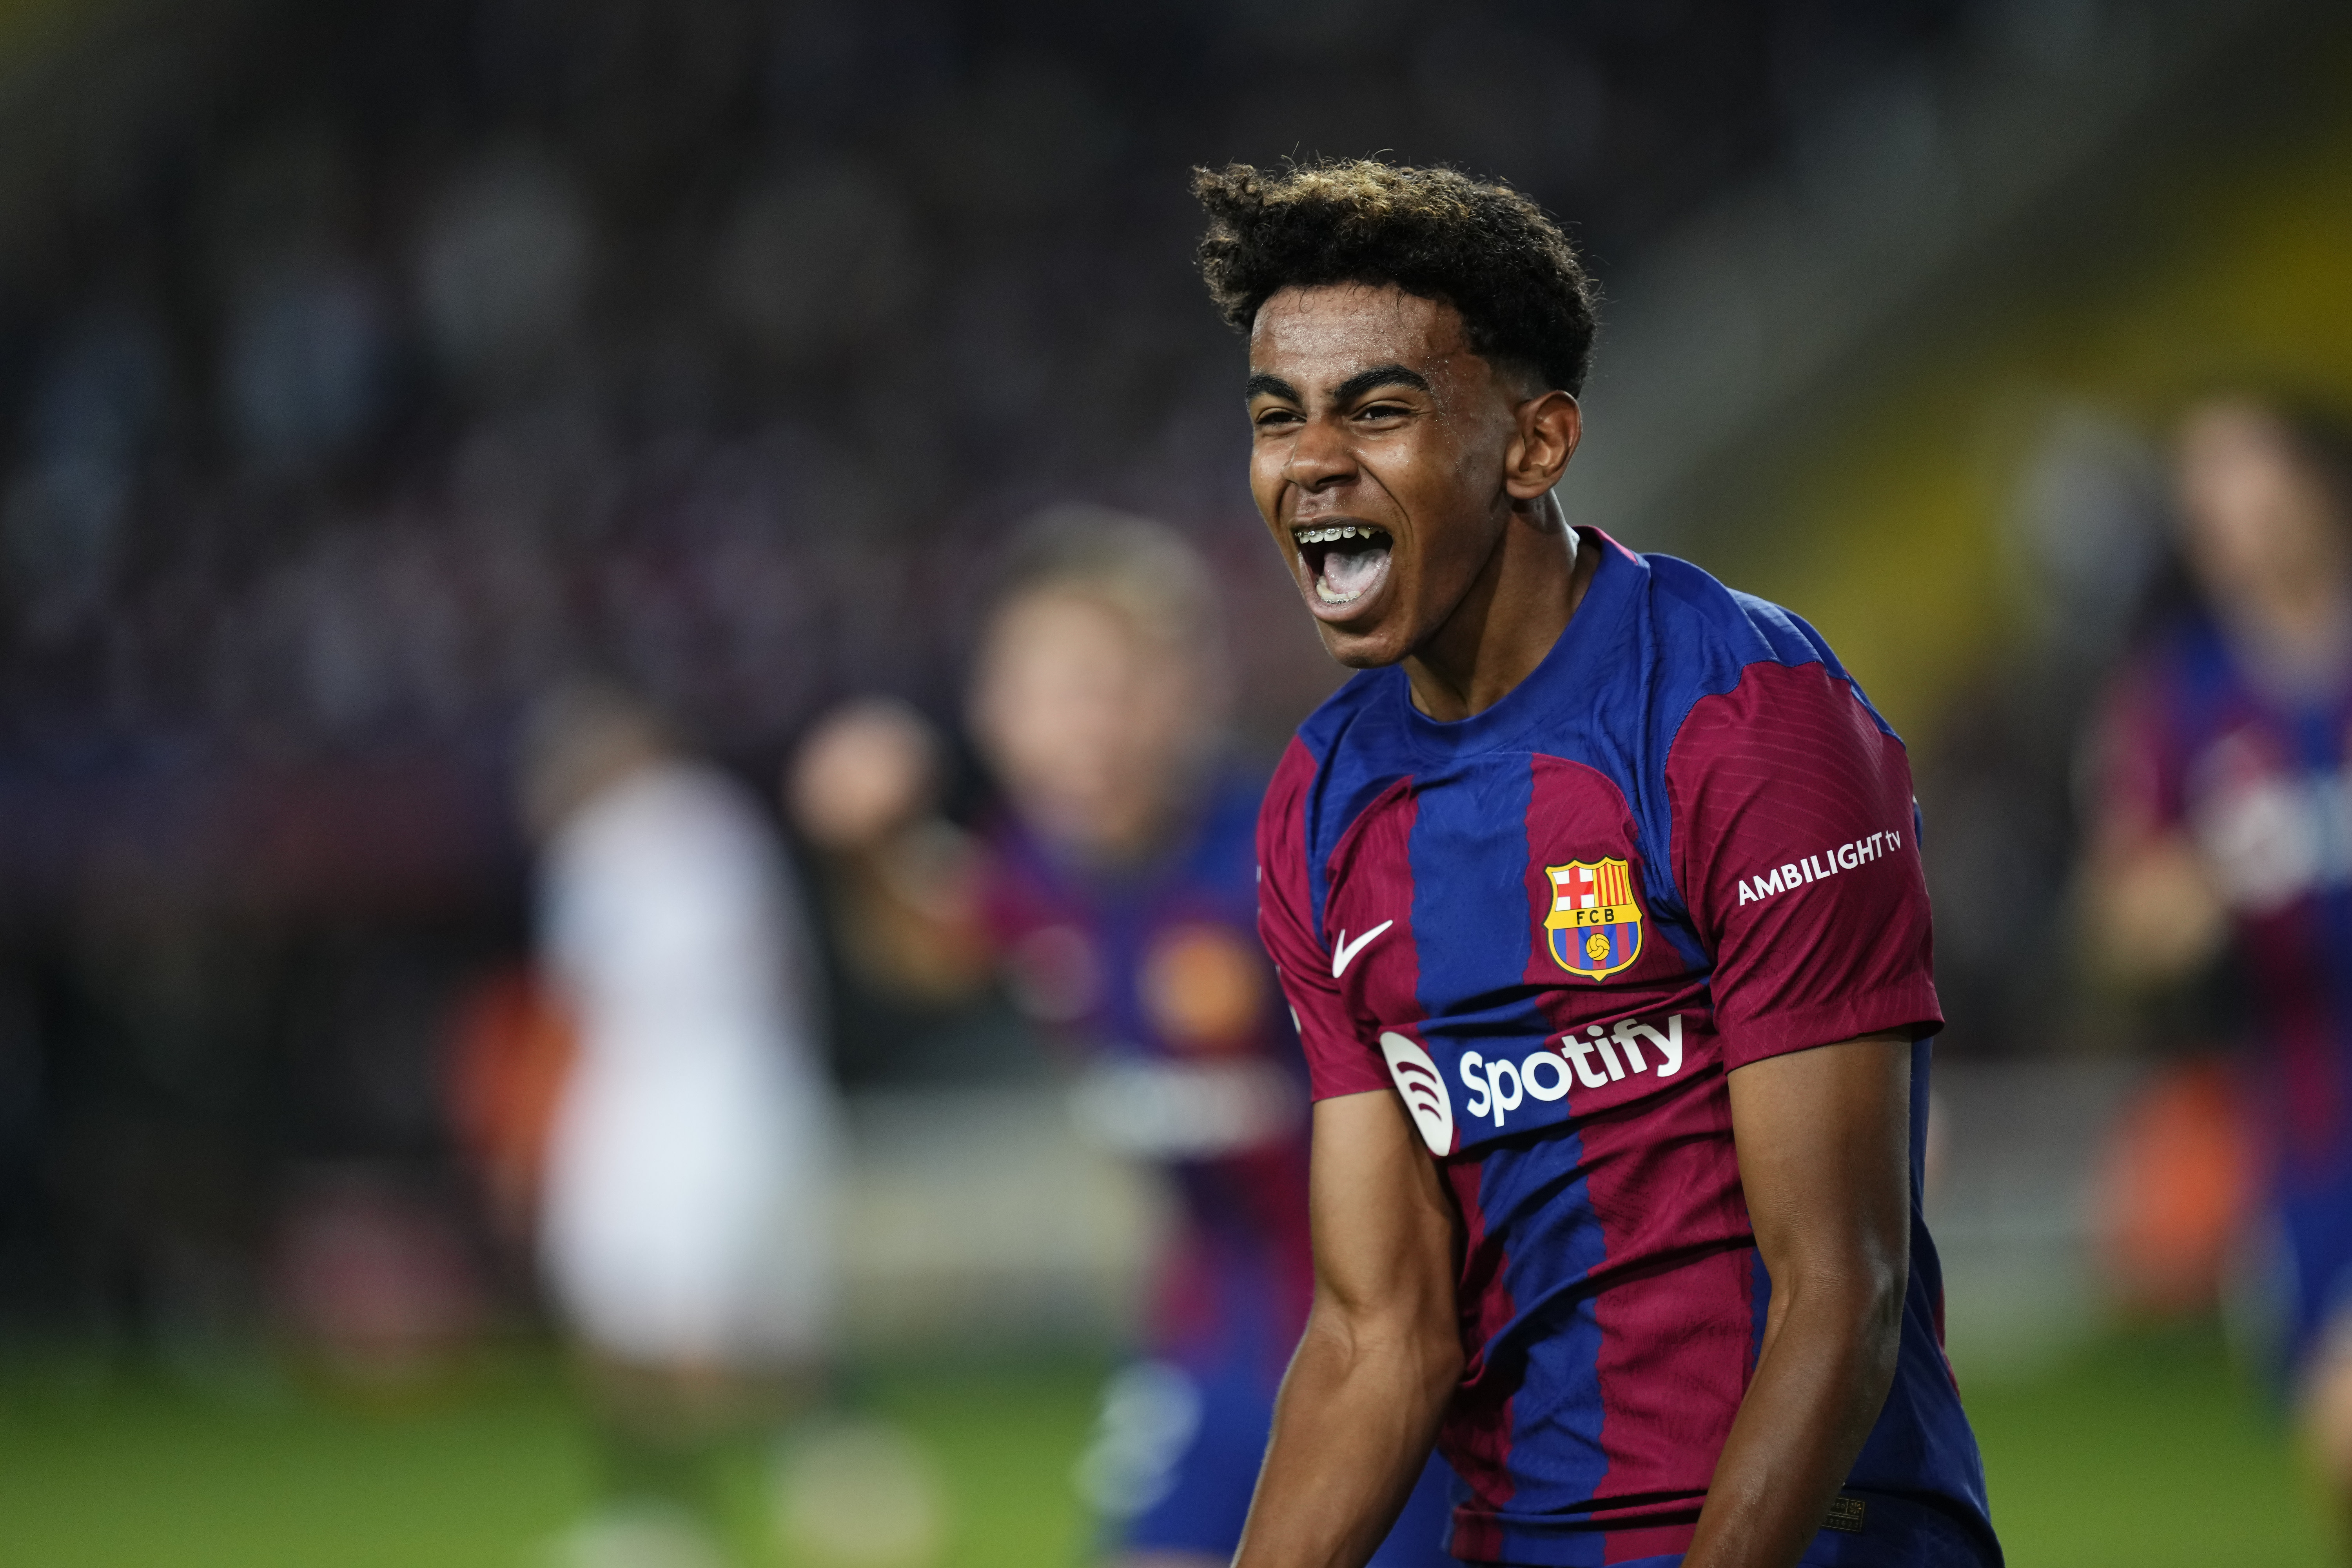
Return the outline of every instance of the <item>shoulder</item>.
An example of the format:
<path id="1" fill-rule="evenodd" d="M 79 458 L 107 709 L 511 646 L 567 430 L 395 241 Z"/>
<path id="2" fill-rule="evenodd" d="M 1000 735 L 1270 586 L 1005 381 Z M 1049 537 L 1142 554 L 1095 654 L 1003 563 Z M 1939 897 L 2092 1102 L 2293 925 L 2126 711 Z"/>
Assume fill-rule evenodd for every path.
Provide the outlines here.
<path id="1" fill-rule="evenodd" d="M 1401 666 L 1358 670 L 1316 709 L 1297 729 L 1297 742 L 1319 763 L 1382 745 L 1387 716 L 1406 678 Z"/>
<path id="2" fill-rule="evenodd" d="M 1409 768 L 1402 759 L 1402 741 L 1396 731 L 1396 716 L 1406 675 L 1398 666 L 1358 671 L 1301 723 L 1276 767 L 1266 789 L 1264 820 L 1293 812 L 1338 790 L 1344 796 L 1365 778 L 1391 776 Z"/>
<path id="3" fill-rule="evenodd" d="M 1660 670 L 1654 717 L 1669 754 L 1687 752 L 1697 730 L 1716 734 L 1752 725 L 1807 729 L 1826 719 L 1843 723 L 1857 717 L 1899 745 L 1899 739 L 1843 667 L 1824 637 L 1801 616 L 1776 603 L 1729 587 L 1698 567 L 1675 558 L 1654 554 L 1643 558 L 1650 573 L 1651 636 Z"/>
<path id="4" fill-rule="evenodd" d="M 1304 733 L 1294 734 L 1266 784 L 1258 807 L 1255 834 L 1261 865 L 1280 852 L 1303 850 L 1303 824 L 1307 802 L 1314 794 L 1323 761 Z"/>
<path id="5" fill-rule="evenodd" d="M 1693 563 L 1664 554 L 1643 557 L 1649 573 L 1653 630 L 1668 682 L 1694 699 L 1731 689 L 1755 666 L 1795 667 L 1817 665 L 1835 679 L 1845 679 L 1845 673 L 1824 637 L 1800 616 L 1781 605 L 1728 586 Z"/>
<path id="6" fill-rule="evenodd" d="M 724 851 L 765 842 L 764 826 L 748 791 L 735 778 L 707 763 L 668 760 L 643 767 L 598 792 L 564 825 L 563 837 L 579 848 L 613 855 L 665 858 L 712 848 Z"/>
<path id="7" fill-rule="evenodd" d="M 1906 748 L 1817 631 L 1786 607 L 1728 588 L 1685 563 L 1669 561 L 1654 567 L 1653 625 L 1662 673 L 1652 719 L 1679 878 L 1687 886 L 1691 855 L 1720 851 L 1748 828 L 1774 827 L 1771 849 L 1799 824 L 1811 824 L 1831 844 L 1854 824 L 1892 830 L 1910 821 L 1912 784 Z"/>
<path id="8" fill-rule="evenodd" d="M 757 797 L 731 775 L 702 763 L 683 763 L 649 768 L 604 791 L 564 826 L 549 868 L 562 898 L 593 905 L 615 929 L 642 932 L 680 921 L 768 920 L 791 895 L 791 874 L 775 831 L 763 817 Z"/>

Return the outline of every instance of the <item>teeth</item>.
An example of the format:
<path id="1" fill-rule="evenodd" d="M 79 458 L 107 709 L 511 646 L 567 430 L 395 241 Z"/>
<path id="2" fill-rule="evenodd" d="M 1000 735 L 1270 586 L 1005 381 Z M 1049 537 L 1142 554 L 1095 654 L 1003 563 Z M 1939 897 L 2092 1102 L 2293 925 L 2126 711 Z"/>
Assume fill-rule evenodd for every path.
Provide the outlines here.
<path id="1" fill-rule="evenodd" d="M 1317 529 L 1297 530 L 1294 536 L 1298 543 L 1305 544 L 1334 542 L 1343 539 L 1361 537 L 1369 541 L 1382 536 L 1382 531 L 1370 526 L 1342 525 Z"/>

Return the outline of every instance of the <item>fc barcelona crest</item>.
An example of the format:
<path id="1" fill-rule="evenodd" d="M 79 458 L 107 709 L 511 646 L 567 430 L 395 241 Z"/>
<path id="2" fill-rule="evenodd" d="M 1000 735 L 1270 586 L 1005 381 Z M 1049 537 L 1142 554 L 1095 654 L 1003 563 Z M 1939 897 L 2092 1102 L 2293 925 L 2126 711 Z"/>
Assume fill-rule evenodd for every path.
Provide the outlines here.
<path id="1" fill-rule="evenodd" d="M 1545 923 L 1551 954 L 1563 970 L 1591 979 L 1604 978 L 1632 965 L 1643 951 L 1643 915 L 1634 897 L 1627 860 L 1606 858 L 1596 862 L 1575 862 L 1545 868 L 1553 891 L 1552 910 Z"/>

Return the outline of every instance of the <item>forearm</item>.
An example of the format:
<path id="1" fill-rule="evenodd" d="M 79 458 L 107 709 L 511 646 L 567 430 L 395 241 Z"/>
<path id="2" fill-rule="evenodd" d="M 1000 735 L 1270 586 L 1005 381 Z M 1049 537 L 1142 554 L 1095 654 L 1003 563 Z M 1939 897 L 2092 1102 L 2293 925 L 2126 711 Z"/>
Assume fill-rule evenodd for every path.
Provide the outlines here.
<path id="1" fill-rule="evenodd" d="M 1882 1407 L 1895 1369 L 1900 1339 L 1901 1279 L 1866 1274 L 1776 1289 L 1759 1363 L 1717 1466 L 1685 1568 L 1790 1568 L 1812 1541 Z"/>
<path id="2" fill-rule="evenodd" d="M 986 983 L 990 959 L 981 928 L 969 848 L 957 830 L 941 821 L 921 821 L 890 837 L 831 857 L 829 889 L 845 955 L 860 978 L 880 988 L 931 1003 L 961 1001 Z"/>
<path id="3" fill-rule="evenodd" d="M 1443 1409 L 1459 1377 L 1461 1359 L 1452 1325 L 1363 1325 L 1318 1305 L 1284 1382 L 1270 1446 L 1234 1568 L 1359 1568 L 1382 1542 L 1427 1458 Z"/>

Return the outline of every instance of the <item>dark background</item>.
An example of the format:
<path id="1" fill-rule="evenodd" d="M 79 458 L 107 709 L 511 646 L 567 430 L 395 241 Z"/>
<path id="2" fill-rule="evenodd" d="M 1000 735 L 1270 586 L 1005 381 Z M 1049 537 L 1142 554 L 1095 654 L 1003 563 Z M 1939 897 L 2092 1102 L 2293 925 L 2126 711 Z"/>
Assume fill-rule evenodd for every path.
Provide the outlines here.
<path id="1" fill-rule="evenodd" d="M 997 540 L 1041 506 L 1086 500 L 1161 516 L 1195 536 L 1223 577 L 1244 691 L 1238 746 L 1261 760 L 1333 680 L 1269 559 L 1242 481 L 1241 354 L 1192 273 L 1193 165 L 1368 152 L 1509 178 L 1567 224 L 1606 296 L 1589 454 L 1566 489 L 1571 510 L 1643 546 L 1675 544 L 1817 616 L 1918 746 L 1957 1052 L 1994 1058 L 2064 1049 L 2069 769 L 2082 704 L 2161 558 L 2163 402 L 2213 371 L 2269 374 L 2264 316 L 2234 360 L 2021 359 L 2000 388 L 1974 380 L 1984 321 L 2053 344 L 2136 278 L 2229 232 L 2242 171 L 2328 124 L 2343 33 L 2320 5 L 2004 0 L 1591 0 L 1571 5 L 772 5 L 677 0 L 156 1 L 0 13 L 0 1315 L 134 1347 L 261 1321 L 288 1214 L 349 1178 L 478 1227 L 451 1147 L 441 1071 L 457 1008 L 526 950 L 528 862 L 509 803 L 515 726 L 534 697 L 583 672 L 635 685 L 764 794 L 800 729 L 841 695 L 895 691 L 951 721 L 962 649 Z M 2121 517 L 2076 583 L 2018 543 L 2017 500 L 2056 462 L 2055 538 Z M 1842 489 L 1909 438 L 1993 474 L 1961 501 L 1932 467 L 1894 500 Z M 840 1057 L 852 1089 L 929 1080 L 940 1052 L 898 1053 L 852 1010 Z M 1940 564 L 1996 556 L 2061 589 L 2045 615 L 2014 594 Z M 2184 124 L 2239 153 L 2184 172 L 2163 130 Z M 2343 339 L 2301 318 L 2292 337 L 2340 381 Z M 2116 331 L 2184 337 L 2157 291 Z M 2263 291 L 2214 262 L 2200 300 Z M 1967 384 L 1974 411 L 1956 426 L 1937 389 Z"/>

